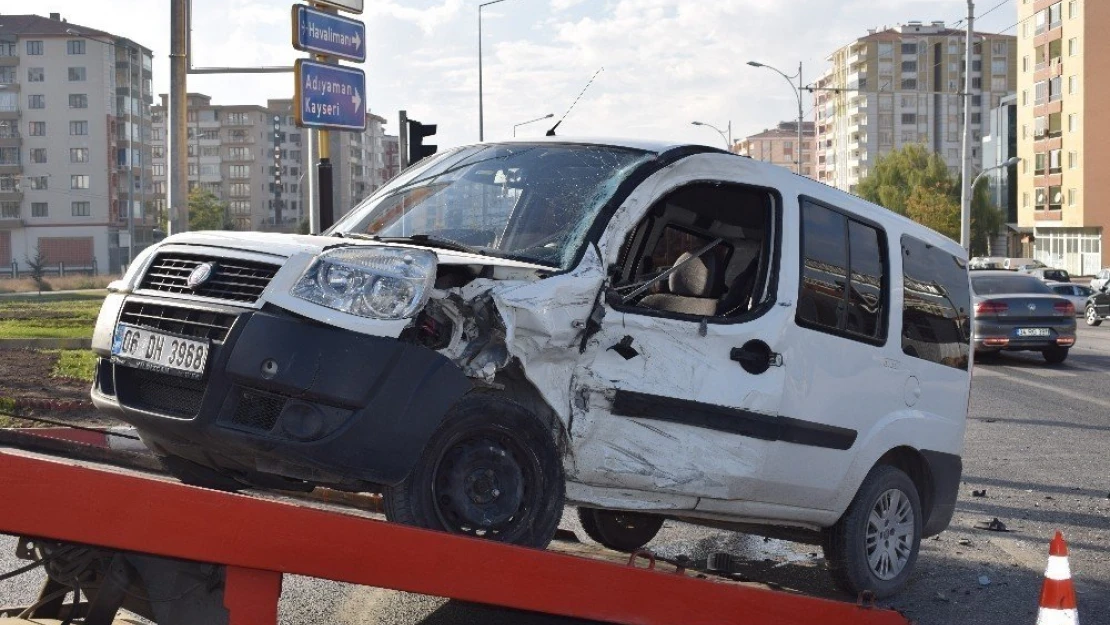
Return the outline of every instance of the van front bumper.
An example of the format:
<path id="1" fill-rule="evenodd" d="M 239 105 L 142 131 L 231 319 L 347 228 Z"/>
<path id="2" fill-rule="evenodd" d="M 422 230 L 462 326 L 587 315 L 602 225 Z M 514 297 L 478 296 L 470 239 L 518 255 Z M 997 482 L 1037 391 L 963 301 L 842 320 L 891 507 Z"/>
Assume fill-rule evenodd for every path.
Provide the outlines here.
<path id="1" fill-rule="evenodd" d="M 156 454 L 185 459 L 248 483 L 268 484 L 267 475 L 352 489 L 368 484 L 396 485 L 406 477 L 448 409 L 473 386 L 459 368 L 437 352 L 391 338 L 362 335 L 285 314 L 252 310 L 239 312 L 225 339 L 212 342 L 205 374 L 199 381 L 170 373 L 141 370 L 110 357 L 110 342 L 94 341 L 94 348 L 100 355 L 91 397 L 98 408 L 134 425 Z"/>

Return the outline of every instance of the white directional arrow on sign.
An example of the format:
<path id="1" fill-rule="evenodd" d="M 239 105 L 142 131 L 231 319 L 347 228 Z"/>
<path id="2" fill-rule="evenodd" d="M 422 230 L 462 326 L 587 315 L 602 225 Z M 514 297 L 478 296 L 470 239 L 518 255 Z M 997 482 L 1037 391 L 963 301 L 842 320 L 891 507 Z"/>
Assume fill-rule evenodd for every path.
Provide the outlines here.
<path id="1" fill-rule="evenodd" d="M 360 110 L 362 100 L 357 90 L 356 89 L 351 98 L 352 102 L 354 105 L 356 110 Z"/>
<path id="2" fill-rule="evenodd" d="M 357 32 L 356 32 L 353 39 L 354 44 L 357 50 L 361 45 L 361 38 Z"/>

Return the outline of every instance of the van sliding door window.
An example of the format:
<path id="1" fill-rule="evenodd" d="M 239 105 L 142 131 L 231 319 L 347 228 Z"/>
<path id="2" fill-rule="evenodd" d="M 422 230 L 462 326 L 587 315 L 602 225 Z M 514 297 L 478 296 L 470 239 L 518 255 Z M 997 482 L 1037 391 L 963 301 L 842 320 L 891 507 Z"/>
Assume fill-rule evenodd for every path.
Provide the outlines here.
<path id="1" fill-rule="evenodd" d="M 910 236 L 903 236 L 901 241 L 904 275 L 904 299 L 902 345 L 905 354 L 955 368 L 967 370 L 970 346 L 970 295 L 966 266 L 961 260 L 950 254 Z"/>
<path id="2" fill-rule="evenodd" d="M 885 234 L 879 229 L 812 201 L 802 199 L 802 278 L 795 321 L 801 326 L 862 341 L 880 343 L 886 339 L 888 288 Z"/>

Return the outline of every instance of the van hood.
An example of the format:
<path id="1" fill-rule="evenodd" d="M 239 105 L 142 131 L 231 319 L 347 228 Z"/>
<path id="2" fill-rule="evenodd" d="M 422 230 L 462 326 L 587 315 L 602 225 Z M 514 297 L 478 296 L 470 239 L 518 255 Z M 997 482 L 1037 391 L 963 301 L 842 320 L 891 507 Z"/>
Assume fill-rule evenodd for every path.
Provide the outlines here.
<path id="1" fill-rule="evenodd" d="M 412 247 L 433 250 L 441 265 L 479 265 L 543 271 L 558 271 L 555 267 L 521 261 L 420 245 L 416 243 L 406 244 L 336 237 L 279 233 L 224 231 L 202 231 L 177 234 L 163 240 L 161 244 L 192 245 L 253 252 L 284 259 L 299 253 L 315 254 L 338 247 L 365 246 Z"/>

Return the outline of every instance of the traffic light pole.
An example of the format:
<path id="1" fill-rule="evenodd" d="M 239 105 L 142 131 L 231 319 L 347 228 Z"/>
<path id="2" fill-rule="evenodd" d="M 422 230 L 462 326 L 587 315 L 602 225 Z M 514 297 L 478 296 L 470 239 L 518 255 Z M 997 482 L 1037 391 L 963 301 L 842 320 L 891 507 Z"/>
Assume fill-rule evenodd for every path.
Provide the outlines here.
<path id="1" fill-rule="evenodd" d="M 400 171 L 403 171 L 409 167 L 408 150 L 408 119 L 406 110 L 400 110 L 399 115 L 398 142 Z"/>
<path id="2" fill-rule="evenodd" d="M 319 222 L 320 232 L 325 231 L 334 224 L 333 181 L 333 172 L 330 160 L 330 131 L 322 130 L 318 132 L 319 142 L 318 150 L 320 157 L 317 166 L 317 179 L 319 190 Z"/>

